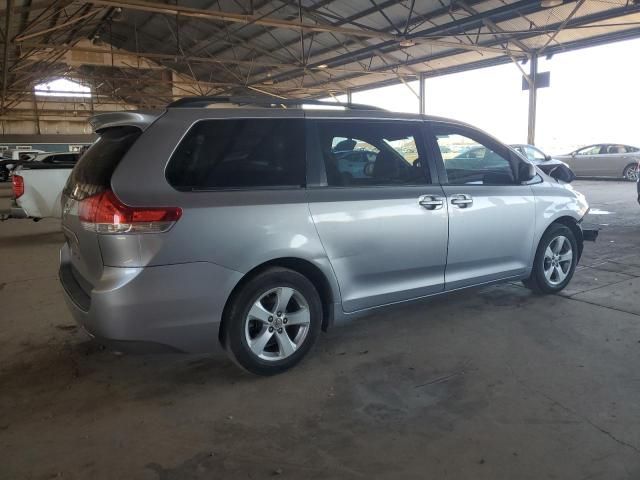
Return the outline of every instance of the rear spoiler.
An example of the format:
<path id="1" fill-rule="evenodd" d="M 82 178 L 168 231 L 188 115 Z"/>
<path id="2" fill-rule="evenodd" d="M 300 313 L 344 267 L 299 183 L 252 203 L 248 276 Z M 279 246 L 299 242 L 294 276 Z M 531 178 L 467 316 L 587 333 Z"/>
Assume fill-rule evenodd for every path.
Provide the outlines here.
<path id="1" fill-rule="evenodd" d="M 151 125 L 155 120 L 161 116 L 163 112 L 155 111 L 123 111 L 119 112 L 110 112 L 98 114 L 89 118 L 89 122 L 94 132 L 98 133 L 102 130 L 112 127 L 123 126 L 130 126 L 139 128 L 143 131 Z"/>

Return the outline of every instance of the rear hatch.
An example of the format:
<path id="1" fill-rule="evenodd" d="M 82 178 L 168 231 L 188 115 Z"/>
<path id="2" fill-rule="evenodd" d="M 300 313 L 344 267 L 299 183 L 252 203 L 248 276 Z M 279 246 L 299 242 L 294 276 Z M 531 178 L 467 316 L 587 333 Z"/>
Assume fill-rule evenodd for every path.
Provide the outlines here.
<path id="1" fill-rule="evenodd" d="M 89 295 L 93 286 L 102 275 L 103 263 L 99 245 L 98 234 L 94 229 L 88 228 L 81 218 L 82 210 L 91 199 L 110 189 L 111 178 L 116 168 L 129 149 L 142 133 L 140 128 L 132 126 L 114 126 L 99 131 L 99 138 L 82 156 L 75 166 L 66 184 L 62 194 L 62 227 L 71 255 L 71 271 L 76 280 L 84 291 Z"/>

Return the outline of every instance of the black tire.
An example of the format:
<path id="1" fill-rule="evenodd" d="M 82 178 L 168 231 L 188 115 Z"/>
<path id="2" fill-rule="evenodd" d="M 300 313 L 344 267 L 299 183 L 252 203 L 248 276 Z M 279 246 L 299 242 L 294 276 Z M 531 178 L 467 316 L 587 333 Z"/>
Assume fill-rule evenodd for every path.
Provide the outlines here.
<path id="1" fill-rule="evenodd" d="M 532 271 L 530 277 L 522 282 L 526 287 L 539 294 L 554 294 L 559 292 L 564 289 L 571 280 L 576 269 L 578 257 L 578 248 L 576 239 L 572 230 L 564 225 L 556 223 L 551 225 L 544 234 L 541 239 L 537 248 Z M 547 249 L 554 240 L 561 236 L 565 237 L 570 242 L 572 254 L 571 263 L 566 273 L 566 277 L 560 282 L 555 283 L 545 277 L 545 266 L 548 262 L 545 258 L 545 253 Z"/>
<path id="2" fill-rule="evenodd" d="M 634 163 L 627 165 L 623 171 L 623 178 L 628 181 L 636 182 L 638 178 L 637 174 L 638 170 L 638 165 Z"/>
<path id="3" fill-rule="evenodd" d="M 291 368 L 301 361 L 314 344 L 321 329 L 322 317 L 322 305 L 320 297 L 312 282 L 302 274 L 286 268 L 274 267 L 260 273 L 247 281 L 232 297 L 223 317 L 223 339 L 226 350 L 232 360 L 250 373 L 267 376 L 281 373 Z M 289 310 L 308 311 L 309 322 L 302 336 L 301 325 L 283 325 L 288 310 L 285 310 L 280 318 L 275 310 L 271 316 L 273 323 L 249 319 L 249 312 L 257 301 L 264 299 L 268 300 L 274 296 L 279 297 L 280 288 L 293 289 L 295 292 L 288 304 Z M 262 354 L 275 356 L 271 359 L 263 359 L 251 349 L 247 336 L 256 330 L 256 337 L 270 328 L 275 328 Z M 290 355 L 279 360 L 277 356 L 282 354 L 280 330 L 295 344 L 293 336 L 300 335 L 301 341 Z M 271 311 L 274 307 L 267 305 L 265 310 Z M 306 301 L 306 308 L 301 307 L 302 303 Z M 277 290 L 277 292 L 266 295 L 271 291 Z"/>

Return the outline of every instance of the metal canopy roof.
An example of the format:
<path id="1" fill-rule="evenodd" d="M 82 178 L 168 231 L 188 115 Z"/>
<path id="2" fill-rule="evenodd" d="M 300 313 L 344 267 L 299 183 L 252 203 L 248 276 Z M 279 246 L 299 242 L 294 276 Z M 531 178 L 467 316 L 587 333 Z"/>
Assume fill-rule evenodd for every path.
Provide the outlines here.
<path id="1" fill-rule="evenodd" d="M 585 46 L 640 36 L 640 3 L 623 0 L 582 0 L 565 2 L 552 8 L 544 8 L 545 0 L 179 0 L 168 2 L 140 0 L 94 0 L 90 2 L 62 0 L 8 0 L 0 24 L 4 41 L 2 56 L 2 110 L 30 98 L 35 84 L 61 75 L 88 83 L 98 96 L 141 107 L 158 107 L 181 95 L 266 95 L 284 98 L 319 97 L 393 83 L 496 64 L 522 60 L 535 53 L 547 55 Z M 632 59 L 640 52 L 629 52 Z"/>

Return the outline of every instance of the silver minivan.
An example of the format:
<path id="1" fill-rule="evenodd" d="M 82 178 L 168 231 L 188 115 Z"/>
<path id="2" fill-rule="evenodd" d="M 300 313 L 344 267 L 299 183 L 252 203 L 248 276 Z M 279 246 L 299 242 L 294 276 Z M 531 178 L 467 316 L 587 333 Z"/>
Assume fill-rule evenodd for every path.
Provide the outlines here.
<path id="1" fill-rule="evenodd" d="M 97 115 L 90 120 L 100 139 L 80 158 L 64 190 L 62 226 L 67 240 L 61 251 L 60 276 L 68 305 L 77 321 L 95 339 L 119 350 L 209 352 L 222 346 L 239 365 L 253 373 L 266 375 L 282 372 L 299 362 L 310 350 L 320 331 L 380 308 L 479 285 L 520 280 L 538 293 L 557 293 L 570 282 L 582 251 L 584 236 L 580 224 L 588 209 L 586 199 L 569 185 L 549 177 L 499 141 L 469 125 L 446 119 L 393 113 L 353 104 L 343 109 L 305 109 L 297 102 L 202 97 L 179 100 L 160 113 L 120 112 Z M 349 151 L 357 152 L 361 162 L 342 162 Z"/>

